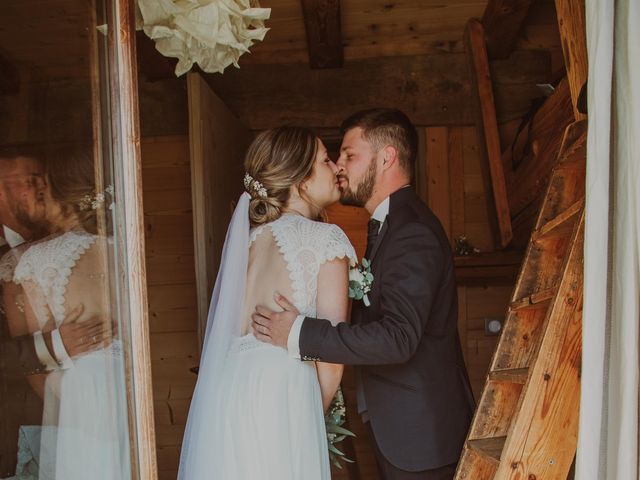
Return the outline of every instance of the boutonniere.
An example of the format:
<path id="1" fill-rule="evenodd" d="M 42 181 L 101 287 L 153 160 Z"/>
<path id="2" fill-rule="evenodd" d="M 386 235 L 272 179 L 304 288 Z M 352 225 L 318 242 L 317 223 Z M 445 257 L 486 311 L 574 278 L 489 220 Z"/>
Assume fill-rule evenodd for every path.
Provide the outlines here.
<path id="1" fill-rule="evenodd" d="M 364 257 L 360 263 L 350 268 L 349 273 L 349 298 L 357 300 L 362 300 L 367 308 L 370 304 L 367 294 L 370 292 L 374 280 L 374 276 L 371 272 L 371 263 Z"/>

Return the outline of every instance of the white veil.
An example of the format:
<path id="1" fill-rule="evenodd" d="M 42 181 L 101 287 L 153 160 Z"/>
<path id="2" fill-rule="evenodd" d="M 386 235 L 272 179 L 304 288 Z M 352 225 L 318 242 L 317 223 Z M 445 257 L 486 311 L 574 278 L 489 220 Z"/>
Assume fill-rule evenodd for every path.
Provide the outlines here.
<path id="1" fill-rule="evenodd" d="M 246 192 L 241 195 L 228 228 L 219 270 L 210 304 L 198 378 L 191 404 L 182 447 L 178 480 L 199 480 L 211 477 L 211 449 L 214 443 L 211 438 L 218 425 L 212 408 L 215 400 L 219 395 L 219 379 L 230 344 L 234 338 L 240 336 L 242 308 L 244 299 L 247 273 L 250 229 L 248 210 L 251 197 Z"/>

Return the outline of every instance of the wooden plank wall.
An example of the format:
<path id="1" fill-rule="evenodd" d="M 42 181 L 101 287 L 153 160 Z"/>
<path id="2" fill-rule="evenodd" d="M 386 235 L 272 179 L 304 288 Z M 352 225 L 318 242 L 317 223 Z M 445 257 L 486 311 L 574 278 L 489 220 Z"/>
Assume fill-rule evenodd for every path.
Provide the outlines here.
<path id="1" fill-rule="evenodd" d="M 191 186 L 188 139 L 186 135 L 143 138 L 141 146 L 146 247 L 153 388 L 159 480 L 172 480 L 176 478 L 181 444 L 190 401 L 197 376 L 188 370 L 198 364 L 197 325 Z"/>
<path id="2" fill-rule="evenodd" d="M 494 247 L 487 207 L 485 187 L 482 175 L 479 139 L 474 126 L 439 127 L 425 127 L 423 149 L 426 153 L 417 165 L 416 174 L 417 189 L 441 221 L 454 247 L 456 238 L 464 234 L 471 245 L 483 252 L 493 252 Z M 491 357 L 499 337 L 486 335 L 484 328 L 485 318 L 504 319 L 513 285 L 487 285 L 458 286 L 459 308 L 459 330 L 474 394 L 479 397 Z"/>

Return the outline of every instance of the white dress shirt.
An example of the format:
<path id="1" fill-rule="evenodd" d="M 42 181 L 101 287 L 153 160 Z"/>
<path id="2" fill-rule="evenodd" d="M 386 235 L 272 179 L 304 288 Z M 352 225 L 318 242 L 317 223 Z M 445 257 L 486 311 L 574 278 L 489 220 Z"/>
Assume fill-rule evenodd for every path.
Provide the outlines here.
<path id="1" fill-rule="evenodd" d="M 3 227 L 4 238 L 7 244 L 12 248 L 14 248 L 24 243 L 25 241 L 21 235 L 5 225 Z"/>
<path id="2" fill-rule="evenodd" d="M 371 217 L 376 220 L 380 223 L 379 229 L 381 229 L 384 222 L 385 221 L 389 211 L 390 197 L 386 197 L 376 208 L 373 213 Z"/>

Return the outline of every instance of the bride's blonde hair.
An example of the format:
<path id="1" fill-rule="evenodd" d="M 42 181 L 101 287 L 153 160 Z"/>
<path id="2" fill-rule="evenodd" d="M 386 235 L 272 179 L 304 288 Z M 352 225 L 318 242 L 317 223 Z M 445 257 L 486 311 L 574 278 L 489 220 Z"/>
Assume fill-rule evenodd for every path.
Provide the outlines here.
<path id="1" fill-rule="evenodd" d="M 53 199 L 59 202 L 62 211 L 65 216 L 75 215 L 83 229 L 91 233 L 97 233 L 97 212 L 90 200 L 88 205 L 83 205 L 86 200 L 95 198 L 95 179 L 93 153 L 90 144 L 58 144 L 48 146 L 45 153 L 45 168 L 49 185 Z"/>
<path id="2" fill-rule="evenodd" d="M 298 186 L 311 176 L 317 151 L 317 137 L 311 130 L 303 127 L 287 126 L 264 130 L 254 139 L 247 152 L 244 165 L 246 173 L 255 181 L 259 182 L 264 189 L 261 194 L 256 188 L 246 188 L 252 197 L 249 208 L 249 216 L 252 227 L 258 226 L 275 220 L 281 216 L 290 196 L 290 187 L 294 185 Z"/>

